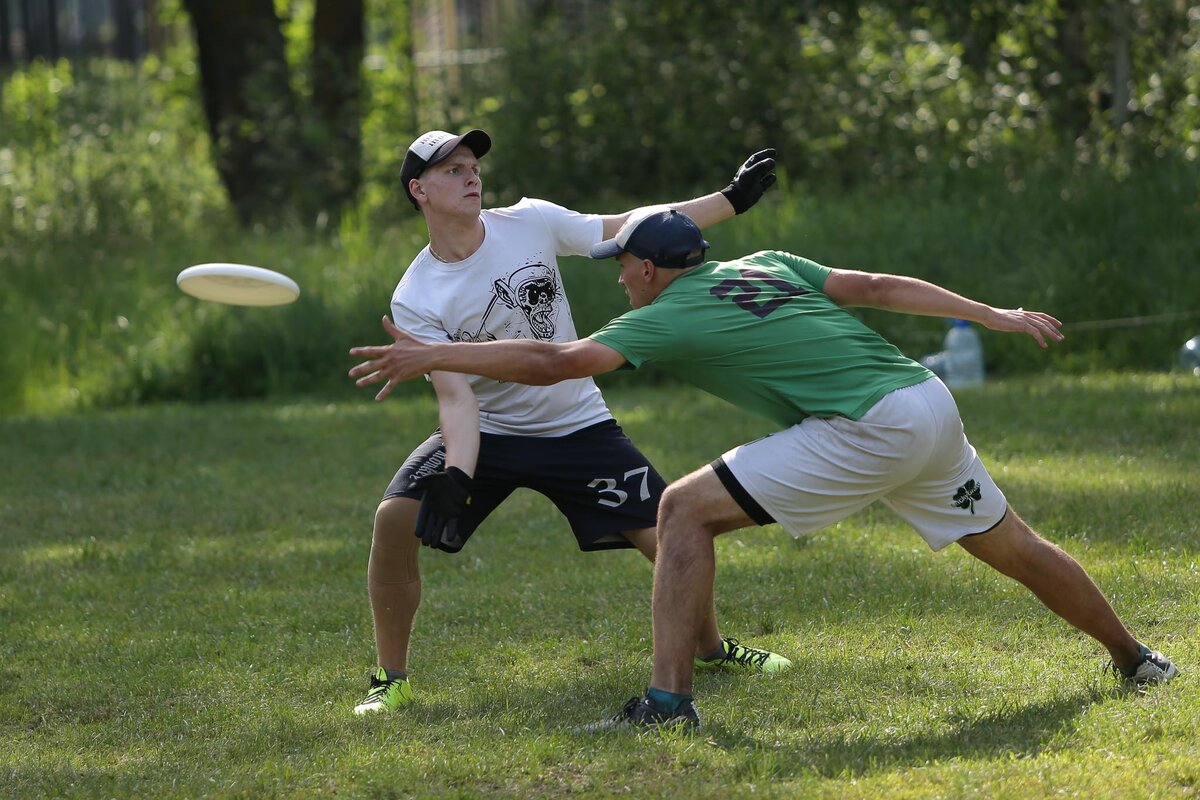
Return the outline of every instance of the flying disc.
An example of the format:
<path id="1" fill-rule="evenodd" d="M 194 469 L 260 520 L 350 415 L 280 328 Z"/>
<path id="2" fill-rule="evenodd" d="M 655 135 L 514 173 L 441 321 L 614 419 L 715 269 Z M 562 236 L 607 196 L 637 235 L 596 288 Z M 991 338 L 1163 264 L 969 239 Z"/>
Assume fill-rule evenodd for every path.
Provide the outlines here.
<path id="1" fill-rule="evenodd" d="M 182 291 L 200 299 L 241 306 L 270 306 L 291 303 L 297 299 L 300 292 L 298 284 L 287 276 L 273 270 L 247 265 L 227 263 L 211 263 L 193 266 L 183 270 L 177 277 L 177 284 Z"/>

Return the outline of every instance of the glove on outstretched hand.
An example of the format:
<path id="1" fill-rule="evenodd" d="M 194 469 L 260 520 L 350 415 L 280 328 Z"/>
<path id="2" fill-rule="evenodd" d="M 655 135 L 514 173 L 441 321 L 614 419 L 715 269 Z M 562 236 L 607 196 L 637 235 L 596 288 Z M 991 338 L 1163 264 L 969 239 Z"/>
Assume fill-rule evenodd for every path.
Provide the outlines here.
<path id="1" fill-rule="evenodd" d="M 444 471 L 430 473 L 414 480 L 411 487 L 422 489 L 424 493 L 416 520 L 415 535 L 427 546 L 455 553 L 464 545 L 458 534 L 459 518 L 469 503 L 473 480 L 459 468 L 451 466 Z"/>
<path id="2" fill-rule="evenodd" d="M 721 193 L 730 203 L 737 214 L 741 214 L 753 206 L 762 196 L 766 189 L 776 183 L 775 164 L 776 149 L 770 148 L 758 152 L 749 157 L 738 170 L 731 182 Z"/>

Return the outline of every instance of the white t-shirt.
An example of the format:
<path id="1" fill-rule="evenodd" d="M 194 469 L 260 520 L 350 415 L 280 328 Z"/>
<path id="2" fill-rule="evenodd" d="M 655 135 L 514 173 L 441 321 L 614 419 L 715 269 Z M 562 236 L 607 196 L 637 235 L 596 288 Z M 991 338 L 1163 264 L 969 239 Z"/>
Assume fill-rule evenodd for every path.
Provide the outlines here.
<path id="1" fill-rule="evenodd" d="M 463 262 L 443 263 L 431 255 L 428 245 L 413 260 L 394 291 L 391 307 L 395 324 L 423 342 L 482 341 L 525 338 L 565 343 L 578 339 L 558 268 L 556 255 L 583 255 L 604 236 L 600 216 L 580 214 L 545 201 L 525 198 L 512 207 L 481 211 L 485 234 L 481 247 Z M 529 386 L 476 376 L 467 376 L 480 406 L 480 431 L 510 435 L 561 436 L 612 417 L 592 378 L 568 380 L 551 386 Z"/>

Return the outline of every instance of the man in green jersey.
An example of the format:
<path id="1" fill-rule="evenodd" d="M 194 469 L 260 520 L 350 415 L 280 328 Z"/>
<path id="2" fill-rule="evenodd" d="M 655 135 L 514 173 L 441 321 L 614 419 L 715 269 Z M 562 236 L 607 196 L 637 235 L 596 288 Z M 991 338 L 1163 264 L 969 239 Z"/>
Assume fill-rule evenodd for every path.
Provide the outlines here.
<path id="1" fill-rule="evenodd" d="M 583 340 L 566 343 L 522 341 L 425 345 L 383 320 L 394 344 L 350 350 L 369 359 L 350 370 L 361 386 L 387 380 L 382 397 L 397 383 L 437 369 L 540 385 L 653 362 L 687 382 L 783 425 L 779 432 L 734 449 L 668 487 L 659 510 L 659 548 L 653 587 L 654 663 L 649 689 L 614 717 L 594 727 L 700 724 L 692 696 L 692 659 L 699 619 L 712 602 L 715 535 L 775 521 L 797 536 L 825 527 L 878 500 L 900 514 L 935 551 L 953 543 L 1031 590 L 1048 608 L 1104 645 L 1122 679 L 1138 684 L 1170 681 L 1177 669 L 1166 657 L 1135 640 L 1078 562 L 1034 532 L 1010 507 L 965 436 L 955 401 L 941 381 L 843 309 L 858 306 L 969 320 L 993 330 L 1029 334 L 1043 347 L 1062 338 L 1059 320 L 1043 312 L 993 308 L 914 278 L 828 268 L 789 253 L 765 250 L 730 262 L 703 262 L 708 245 L 695 223 L 677 211 L 654 208 L 635 213 L 614 237 L 592 248 L 592 258 L 617 258 L 632 309 Z"/>

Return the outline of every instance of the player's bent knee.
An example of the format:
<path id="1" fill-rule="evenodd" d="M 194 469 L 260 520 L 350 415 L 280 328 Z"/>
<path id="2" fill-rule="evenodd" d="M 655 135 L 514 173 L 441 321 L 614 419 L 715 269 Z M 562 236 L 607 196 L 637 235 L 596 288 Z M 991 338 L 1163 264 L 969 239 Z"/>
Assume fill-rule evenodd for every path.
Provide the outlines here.
<path id="1" fill-rule="evenodd" d="M 685 521 L 690 507 L 687 496 L 687 492 L 677 484 L 671 484 L 664 491 L 659 504 L 659 536 L 662 536 L 662 527 L 667 524 Z"/>
<path id="2" fill-rule="evenodd" d="M 374 520 L 374 539 L 410 538 L 415 539 L 412 534 L 415 527 L 415 522 L 419 507 L 419 502 L 415 499 L 399 497 L 391 497 L 382 501 L 376 509 Z"/>
<path id="3" fill-rule="evenodd" d="M 408 583 L 419 580 L 418 554 L 419 550 L 419 541 L 414 534 L 415 521 L 419 503 L 415 500 L 407 498 L 389 498 L 380 503 L 376 512 L 368 575 L 369 583 L 374 585 Z"/>
<path id="4" fill-rule="evenodd" d="M 671 484 L 665 491 L 659 506 L 659 539 L 661 544 L 664 539 L 664 527 L 668 536 L 678 532 L 703 533 L 710 537 L 756 524 L 729 492 L 711 466 L 706 466 Z"/>
<path id="5" fill-rule="evenodd" d="M 666 489 L 660 502 L 658 536 L 660 547 L 669 540 L 704 533 L 711 536 L 719 532 L 713 519 L 706 514 L 705 498 L 697 495 L 688 485 L 672 484 Z"/>

